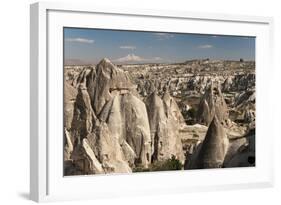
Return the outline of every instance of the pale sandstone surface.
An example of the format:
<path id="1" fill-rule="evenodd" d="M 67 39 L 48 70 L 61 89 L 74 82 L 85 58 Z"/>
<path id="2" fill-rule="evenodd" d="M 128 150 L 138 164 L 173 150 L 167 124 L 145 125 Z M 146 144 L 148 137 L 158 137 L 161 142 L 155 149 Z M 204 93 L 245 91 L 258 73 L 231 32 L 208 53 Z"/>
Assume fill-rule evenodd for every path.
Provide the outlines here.
<path id="1" fill-rule="evenodd" d="M 131 173 L 137 166 L 146 169 L 155 163 L 168 160 L 174 157 L 183 164 L 185 169 L 255 166 L 255 75 L 253 69 L 255 65 L 251 62 L 220 61 L 200 60 L 188 61 L 182 64 L 136 65 L 126 65 L 116 66 L 105 58 L 97 66 L 75 67 L 68 67 L 65 71 L 64 96 L 64 162 L 66 175 L 120 173 Z"/>

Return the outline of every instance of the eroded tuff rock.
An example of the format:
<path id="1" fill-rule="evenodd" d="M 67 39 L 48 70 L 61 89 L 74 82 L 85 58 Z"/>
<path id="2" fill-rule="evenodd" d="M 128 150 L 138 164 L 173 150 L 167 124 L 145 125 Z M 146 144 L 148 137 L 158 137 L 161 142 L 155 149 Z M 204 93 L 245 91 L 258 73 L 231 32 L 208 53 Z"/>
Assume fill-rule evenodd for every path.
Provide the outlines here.
<path id="1" fill-rule="evenodd" d="M 96 67 L 97 68 L 92 70 L 88 76 L 87 83 L 87 87 L 88 91 L 92 104 L 93 110 L 94 108 L 95 113 L 99 114 L 105 104 L 110 100 L 117 94 L 121 92 L 122 93 L 126 93 L 133 90 L 135 88 L 131 82 L 128 75 L 122 70 L 114 66 L 108 59 L 104 58 Z"/>
<path id="2" fill-rule="evenodd" d="M 230 76 L 226 78 L 222 85 L 222 91 L 225 92 L 229 92 L 231 90 L 233 82 L 233 78 L 234 77 Z"/>
<path id="3" fill-rule="evenodd" d="M 135 163 L 135 159 L 136 161 L 137 156 L 135 152 L 129 144 L 124 140 L 122 144 L 121 145 L 122 150 L 124 155 L 125 161 L 128 162 L 129 166 L 132 168 L 136 166 Z M 143 166 L 146 167 L 147 167 L 147 165 Z"/>
<path id="4" fill-rule="evenodd" d="M 234 101 L 232 110 L 230 111 L 232 120 L 240 122 L 248 123 L 252 123 L 255 122 L 256 113 L 255 112 L 255 90 L 249 89 L 247 90 L 242 92 L 236 95 Z"/>
<path id="5" fill-rule="evenodd" d="M 168 91 L 166 91 L 162 99 L 163 101 L 164 108 L 166 116 L 171 117 L 179 124 L 184 124 L 185 122 L 185 121 L 179 108 L 176 102 L 173 97 L 171 97 Z M 172 116 L 169 116 L 170 115 Z"/>
<path id="6" fill-rule="evenodd" d="M 153 154 L 152 159 L 153 161 L 169 159 L 174 155 L 178 159 L 182 162 L 184 161 L 184 157 L 181 140 L 179 132 L 180 124 L 183 118 L 180 113 L 177 113 L 178 109 L 177 105 L 173 103 L 173 99 L 166 93 L 163 98 L 163 100 L 154 92 L 147 98 L 146 103 L 147 108 L 150 127 L 151 136 L 153 148 Z"/>
<path id="7" fill-rule="evenodd" d="M 218 121 L 225 125 L 229 124 L 228 123 L 228 109 L 223 96 L 221 92 L 220 87 L 219 85 L 214 85 L 213 81 L 210 84 L 206 86 L 204 95 L 203 96 L 199 105 L 197 113 L 197 118 L 198 122 L 207 125 L 209 125 L 213 119 L 216 114 Z"/>
<path id="8" fill-rule="evenodd" d="M 76 101 L 77 91 L 76 89 L 67 83 L 65 83 L 64 86 L 65 86 L 64 89 L 64 124 L 65 128 L 69 130 L 71 128 L 71 124 L 73 119 L 74 111 L 74 106 Z"/>
<path id="9" fill-rule="evenodd" d="M 254 88 L 255 86 L 255 73 L 242 73 L 234 76 L 233 81 L 231 85 L 230 91 L 244 91 L 250 88 Z"/>
<path id="10" fill-rule="evenodd" d="M 185 125 L 181 126 L 180 131 L 181 139 L 183 146 L 183 148 L 186 154 L 193 154 L 194 152 L 203 141 L 204 141 L 208 128 L 207 126 L 198 124 L 193 124 L 195 125 Z"/>
<path id="11" fill-rule="evenodd" d="M 88 141 L 85 137 L 82 141 L 83 142 L 76 145 L 71 157 L 74 162 L 75 166 L 79 169 L 84 171 L 82 172 L 85 174 L 100 174 L 104 173 L 104 170 L 102 166 L 96 157 L 93 151 L 89 145 Z"/>
<path id="12" fill-rule="evenodd" d="M 73 76 L 73 80 L 71 81 L 71 85 L 75 88 L 80 88 L 78 87 L 82 84 L 84 87 L 85 89 L 86 85 L 86 77 L 90 72 L 91 71 L 90 67 L 85 67 L 80 73 L 75 76 Z"/>
<path id="13" fill-rule="evenodd" d="M 197 162 L 197 168 L 217 168 L 222 167 L 224 160 L 228 147 L 229 142 L 227 136 L 223 127 L 218 119 L 215 114 L 209 127 L 204 141 L 203 142 L 198 155 Z"/>
<path id="14" fill-rule="evenodd" d="M 224 161 L 224 165 L 226 165 L 237 153 L 240 147 L 245 145 L 249 142 L 247 142 L 247 138 L 243 137 L 240 138 L 232 139 L 229 140 L 229 144 L 228 148 Z"/>
<path id="15" fill-rule="evenodd" d="M 100 117 L 101 121 L 106 122 L 112 134 L 112 137 L 116 138 L 122 146 L 124 151 L 126 152 L 125 155 L 129 157 L 131 162 L 133 156 L 136 156 L 136 163 L 146 167 L 150 164 L 151 160 L 151 141 L 149 125 L 145 104 L 138 98 L 130 93 L 126 93 L 122 94 L 119 94 L 115 96 L 106 104 L 101 112 Z M 132 150 L 129 149 L 128 146 L 129 145 Z"/>
<path id="16" fill-rule="evenodd" d="M 125 157 L 120 144 L 119 143 L 117 138 L 113 137 L 112 133 L 105 122 L 101 122 L 100 125 L 96 126 L 96 127 L 93 133 L 90 133 L 87 137 L 90 146 L 94 152 L 102 166 L 106 174 L 107 173 L 129 173 L 132 171 L 128 163 L 125 159 Z"/>
<path id="17" fill-rule="evenodd" d="M 75 85 L 78 91 L 75 101 L 73 115 L 73 119 L 71 125 L 72 141 L 75 150 L 70 157 L 73 161 L 74 165 L 88 174 L 96 172 L 88 167 L 96 167 L 92 165 L 95 162 L 94 155 L 105 173 L 129 173 L 135 165 L 140 165 L 147 168 L 151 161 L 151 141 L 149 125 L 145 104 L 134 94 L 132 85 L 126 73 L 116 67 L 105 58 L 98 64 L 96 69 L 92 69 L 89 73 L 85 68 L 75 80 Z M 66 148 L 68 159 L 70 151 Z M 82 170 L 82 165 L 87 167 Z M 82 159 L 86 160 L 81 164 Z M 98 111 L 98 115 L 94 114 Z M 93 107 L 97 108 L 94 111 Z M 101 85 L 96 84 L 101 83 Z"/>
<path id="18" fill-rule="evenodd" d="M 224 161 L 223 167 L 240 167 L 255 166 L 255 129 L 250 129 L 247 135 L 244 137 L 233 140 L 230 141 L 230 143 L 229 148 Z"/>
<path id="19" fill-rule="evenodd" d="M 189 93 L 192 92 L 197 95 L 203 93 L 209 79 L 212 79 L 217 82 L 222 83 L 229 77 L 233 79 L 231 85 L 229 85 L 230 91 L 243 91 L 243 89 L 251 87 L 255 85 L 255 76 L 254 72 L 255 66 L 255 62 L 251 61 L 244 62 L 234 61 L 225 61 L 204 59 L 202 60 L 192 60 L 179 64 L 154 64 L 132 65 L 120 65 L 121 68 L 129 73 L 133 81 L 139 87 L 137 89 L 141 96 L 148 96 L 155 90 L 151 87 L 154 87 L 159 95 L 163 95 L 167 88 L 168 88 L 172 96 L 175 97 L 180 98 Z"/>
<path id="20" fill-rule="evenodd" d="M 64 123 L 65 127 L 64 146 L 64 162 L 66 175 L 106 173 L 130 173 L 136 167 L 146 168 L 155 162 L 170 159 L 173 155 L 182 162 L 185 162 L 185 169 L 221 167 L 249 166 L 249 159 L 252 163 L 255 153 L 253 145 L 255 136 L 246 134 L 255 127 L 255 85 L 254 62 L 195 60 L 180 64 L 122 65 L 116 66 L 107 59 L 103 59 L 97 66 L 69 66 L 65 71 Z M 227 136 L 222 143 L 218 143 L 221 136 Z M 215 123 L 211 122 L 216 115 Z M 226 144 L 229 137 L 229 145 Z"/>
<path id="21" fill-rule="evenodd" d="M 91 101 L 88 93 L 86 88 L 85 88 L 83 84 L 81 84 L 78 89 L 78 92 L 74 106 L 74 111 L 73 118 L 71 126 L 72 140 L 73 144 L 77 139 L 80 142 L 84 138 L 90 133 L 92 132 L 94 127 L 97 122 L 98 124 L 98 120 L 91 106 Z"/>
<path id="22" fill-rule="evenodd" d="M 68 132 L 66 128 L 65 127 L 64 138 L 64 160 L 69 160 L 71 159 L 71 155 L 73 151 L 73 145 L 71 141 L 70 133 Z"/>

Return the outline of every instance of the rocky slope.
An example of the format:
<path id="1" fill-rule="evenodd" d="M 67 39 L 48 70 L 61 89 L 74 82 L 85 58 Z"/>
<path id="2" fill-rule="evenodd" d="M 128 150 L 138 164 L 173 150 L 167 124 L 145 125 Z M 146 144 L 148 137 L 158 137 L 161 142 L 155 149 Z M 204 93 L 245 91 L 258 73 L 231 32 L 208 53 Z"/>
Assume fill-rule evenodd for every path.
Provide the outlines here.
<path id="1" fill-rule="evenodd" d="M 244 166 L 254 166 L 255 154 L 255 79 L 254 62 L 195 60 L 180 64 L 130 65 L 114 65 L 107 59 L 102 59 L 98 65 L 90 67 L 78 66 L 65 66 L 64 101 L 64 174 L 71 175 L 118 173 L 129 173 L 138 170 L 155 170 L 154 167 L 175 159 L 187 169 L 229 167 Z"/>

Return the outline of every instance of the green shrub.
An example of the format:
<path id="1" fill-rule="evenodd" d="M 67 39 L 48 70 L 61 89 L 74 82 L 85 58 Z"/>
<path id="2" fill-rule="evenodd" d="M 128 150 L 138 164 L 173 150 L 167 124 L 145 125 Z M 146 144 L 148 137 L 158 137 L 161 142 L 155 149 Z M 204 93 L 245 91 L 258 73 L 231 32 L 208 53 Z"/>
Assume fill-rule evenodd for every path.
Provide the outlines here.
<path id="1" fill-rule="evenodd" d="M 193 108 L 191 108 L 187 111 L 187 115 L 191 118 L 195 118 L 196 114 L 197 111 Z"/>
<path id="2" fill-rule="evenodd" d="M 181 162 L 173 155 L 170 159 L 163 161 L 159 161 L 152 164 L 151 163 L 150 170 L 153 171 L 160 171 L 177 170 L 181 170 L 183 166 Z"/>
<path id="3" fill-rule="evenodd" d="M 177 170 L 181 170 L 183 168 L 183 164 L 173 155 L 170 159 L 163 161 L 157 161 L 151 164 L 148 168 L 136 167 L 133 170 L 133 172 L 143 172 L 158 171 L 162 171 Z"/>
<path id="4" fill-rule="evenodd" d="M 134 167 L 136 168 L 133 168 L 133 172 L 149 172 L 150 171 L 149 168 L 138 167 Z"/>

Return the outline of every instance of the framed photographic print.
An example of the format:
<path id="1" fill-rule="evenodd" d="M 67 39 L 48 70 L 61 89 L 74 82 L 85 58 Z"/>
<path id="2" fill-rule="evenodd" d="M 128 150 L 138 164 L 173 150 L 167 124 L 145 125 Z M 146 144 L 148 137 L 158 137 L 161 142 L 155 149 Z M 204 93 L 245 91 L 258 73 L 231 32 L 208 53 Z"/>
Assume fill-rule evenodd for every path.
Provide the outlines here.
<path id="1" fill-rule="evenodd" d="M 113 8 L 97 8 L 93 5 L 87 5 L 60 3 L 37 3 L 31 5 L 31 128 L 31 171 L 30 196 L 32 200 L 41 201 L 108 197 L 210 190 L 272 186 L 273 176 L 272 145 L 273 141 L 270 126 L 271 115 L 265 108 L 270 106 L 267 90 L 270 85 L 270 73 L 272 58 L 272 19 L 268 17 L 257 17 L 198 13 L 178 11 L 162 11 Z"/>

